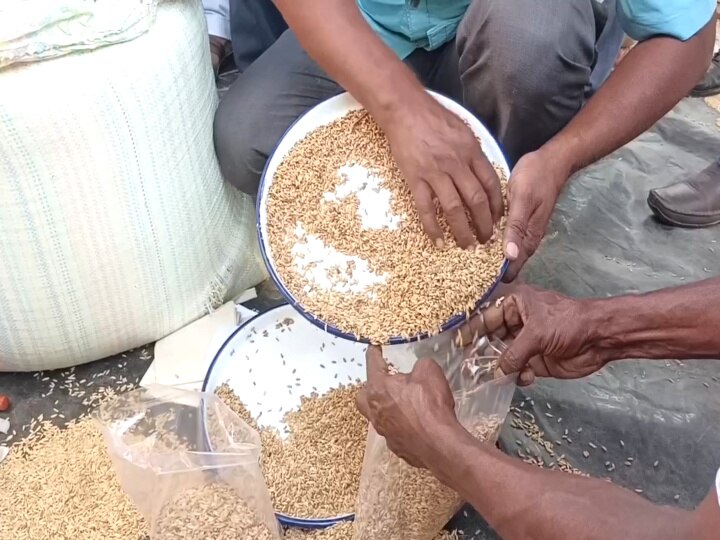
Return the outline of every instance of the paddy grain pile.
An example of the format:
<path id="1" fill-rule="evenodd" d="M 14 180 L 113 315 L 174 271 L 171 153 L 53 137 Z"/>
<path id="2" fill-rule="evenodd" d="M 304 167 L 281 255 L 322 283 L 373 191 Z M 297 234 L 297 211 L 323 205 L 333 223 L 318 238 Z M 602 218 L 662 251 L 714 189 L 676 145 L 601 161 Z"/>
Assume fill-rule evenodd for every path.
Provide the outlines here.
<path id="1" fill-rule="evenodd" d="M 453 515 L 462 507 L 463 499 L 453 490 L 444 485 L 427 470 L 413 467 L 390 451 L 382 439 L 375 435 L 368 446 L 357 505 L 354 540 L 396 539 L 413 540 L 427 540 L 443 528 Z M 480 441 L 494 443 L 502 424 L 502 419 L 496 416 L 478 417 L 475 424 L 469 431 Z"/>
<path id="2" fill-rule="evenodd" d="M 288 530 L 284 536 L 285 540 L 353 540 L 353 523 L 347 522 L 324 530 L 311 531 L 307 531 L 295 529 Z M 443 531 L 435 536 L 432 540 L 461 540 L 462 538 L 457 531 Z"/>
<path id="3" fill-rule="evenodd" d="M 232 487 L 219 483 L 209 483 L 198 487 L 182 490 L 169 500 L 161 510 L 155 524 L 152 540 L 190 540 L 194 539 L 229 540 L 278 540 L 278 532 L 272 533 L 244 501 Z"/>
<path id="4" fill-rule="evenodd" d="M 278 167 L 269 190 L 267 205 L 269 248 L 278 273 L 290 292 L 311 314 L 346 333 L 364 337 L 375 343 L 385 343 L 393 336 L 409 337 L 424 333 L 437 333 L 448 319 L 471 311 L 498 276 L 503 260 L 500 238 L 504 220 L 489 243 L 470 250 L 459 249 L 455 242 L 440 208 L 436 207 L 437 219 L 445 233 L 445 249 L 437 248 L 423 231 L 411 193 L 391 154 L 389 144 L 381 129 L 366 111 L 360 109 L 310 133 L 293 148 Z"/>
<path id="5" fill-rule="evenodd" d="M 0 537 L 15 540 L 54 540 L 66 538 L 82 538 L 86 540 L 140 540 L 148 533 L 148 527 L 129 498 L 121 489 L 100 431 L 91 419 L 82 419 L 61 430 L 49 422 L 39 424 L 34 434 L 12 447 L 10 455 L 0 466 L 0 488 L 4 494 L 0 501 Z"/>
<path id="6" fill-rule="evenodd" d="M 286 413 L 285 419 L 289 434 L 284 438 L 274 429 L 260 427 L 242 402 L 227 385 L 221 385 L 216 394 L 238 415 L 260 432 L 262 445 L 261 468 L 272 497 L 275 511 L 296 517 L 305 518 L 325 518 L 354 512 L 363 460 L 367 430 L 367 421 L 358 411 L 354 401 L 361 386 L 354 384 L 336 388 L 325 394 L 302 397 L 300 408 Z"/>

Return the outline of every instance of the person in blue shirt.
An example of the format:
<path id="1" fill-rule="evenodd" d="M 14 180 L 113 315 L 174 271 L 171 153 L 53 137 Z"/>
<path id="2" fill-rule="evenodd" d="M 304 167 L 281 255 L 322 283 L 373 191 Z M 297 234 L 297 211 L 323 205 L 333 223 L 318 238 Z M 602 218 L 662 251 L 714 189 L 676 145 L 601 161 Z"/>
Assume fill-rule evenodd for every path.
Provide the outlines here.
<path id="1" fill-rule="evenodd" d="M 434 200 L 439 201 L 457 244 L 464 248 L 490 239 L 503 210 L 499 180 L 468 127 L 424 92 L 427 87 L 456 99 L 478 116 L 500 142 L 513 168 L 504 248 L 511 265 L 505 279 L 511 280 L 540 243 L 560 192 L 571 175 L 630 141 L 658 120 L 693 88 L 711 61 L 715 32 L 715 0 L 407 0 L 274 0 L 290 28 L 240 76 L 221 103 L 215 118 L 215 146 L 224 178 L 246 193 L 254 194 L 266 159 L 285 130 L 306 110 L 346 89 L 362 103 L 386 133 L 395 159 L 415 199 L 420 218 L 430 239 L 441 249 L 446 241 L 436 220 Z M 616 68 L 612 69 L 625 33 L 639 42 Z"/>

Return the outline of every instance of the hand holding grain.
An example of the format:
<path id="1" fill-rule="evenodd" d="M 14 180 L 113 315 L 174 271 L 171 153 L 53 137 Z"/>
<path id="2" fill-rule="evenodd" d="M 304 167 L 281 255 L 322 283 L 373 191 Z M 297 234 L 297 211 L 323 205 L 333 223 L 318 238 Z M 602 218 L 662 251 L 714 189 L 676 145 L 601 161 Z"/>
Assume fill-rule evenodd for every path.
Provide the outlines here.
<path id="1" fill-rule="evenodd" d="M 445 108 L 429 95 L 423 93 L 423 97 L 413 103 L 412 110 L 405 109 L 384 125 L 393 155 L 411 190 L 425 232 L 438 247 L 444 247 L 443 231 L 437 221 L 434 198 L 438 200 L 450 228 L 458 245 L 463 248 L 470 248 L 478 242 L 485 243 L 492 237 L 494 224 L 501 219 L 504 208 L 500 182 L 494 169 L 483 152 L 479 143 L 471 129 L 457 116 Z M 467 220 L 466 208 L 472 221 Z"/>

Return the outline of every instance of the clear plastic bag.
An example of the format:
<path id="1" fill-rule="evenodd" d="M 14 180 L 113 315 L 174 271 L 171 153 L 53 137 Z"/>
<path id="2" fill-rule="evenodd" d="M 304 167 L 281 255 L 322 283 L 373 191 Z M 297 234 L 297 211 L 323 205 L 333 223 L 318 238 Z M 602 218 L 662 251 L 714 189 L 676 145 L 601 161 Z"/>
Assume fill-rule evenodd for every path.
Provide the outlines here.
<path id="1" fill-rule="evenodd" d="M 389 450 L 383 437 L 377 434 L 371 425 L 368 435 L 357 504 L 354 531 L 354 540 L 431 540 L 461 507 L 464 501 L 456 492 L 440 483 L 429 471 L 412 467 Z M 497 363 L 504 345 L 499 341 L 492 341 L 482 338 L 474 347 L 463 350 L 457 349 L 446 338 L 438 347 L 432 343 L 408 348 L 398 356 L 396 349 L 394 358 L 387 358 L 391 363 L 398 362 L 405 372 L 414 363 L 413 358 L 433 357 L 444 370 L 455 398 L 457 416 L 461 424 L 476 437 L 490 444 L 495 443 L 508 412 L 516 385 L 516 374 L 506 376 L 497 370 Z M 428 355 L 428 347 L 433 350 Z"/>
<path id="2" fill-rule="evenodd" d="M 274 515 L 271 499 L 259 465 L 261 444 L 259 435 L 213 394 L 184 391 L 166 387 L 153 386 L 130 392 L 100 407 L 94 416 L 101 428 L 120 483 L 149 524 L 152 540 L 210 539 L 215 540 L 281 540 L 280 530 Z"/>

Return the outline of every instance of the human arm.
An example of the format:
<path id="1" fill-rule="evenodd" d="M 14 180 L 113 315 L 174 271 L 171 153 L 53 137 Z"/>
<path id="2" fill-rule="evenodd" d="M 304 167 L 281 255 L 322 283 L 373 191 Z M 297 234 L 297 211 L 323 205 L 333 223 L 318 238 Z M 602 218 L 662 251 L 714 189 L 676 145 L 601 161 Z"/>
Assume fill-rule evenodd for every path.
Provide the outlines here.
<path id="1" fill-rule="evenodd" d="M 436 219 L 434 198 L 438 199 L 458 245 L 468 247 L 478 241 L 485 242 L 491 237 L 494 223 L 499 220 L 503 212 L 503 202 L 497 175 L 482 151 L 471 130 L 456 116 L 448 111 L 428 95 L 413 73 L 376 34 L 362 15 L 354 0 L 276 0 L 276 5 L 307 52 L 327 73 L 358 100 L 372 115 L 387 135 L 394 157 L 413 194 L 423 227 L 432 241 L 441 248 L 445 244 L 443 233 Z M 467 221 L 465 207 L 470 211 L 473 226 Z"/>
<path id="2" fill-rule="evenodd" d="M 559 471 L 541 469 L 509 457 L 494 448 L 475 439 L 459 425 L 455 425 L 438 433 L 431 424 L 427 426 L 428 436 L 433 442 L 432 450 L 423 459 L 432 473 L 442 482 L 455 490 L 480 513 L 504 540 L 522 539 L 545 540 L 604 540 L 610 538 L 622 538 L 630 540 L 674 540 L 682 538 L 704 540 L 715 538 L 720 527 L 720 508 L 715 491 L 711 490 L 698 510 L 688 511 L 654 504 L 634 493 L 604 480 L 573 475 Z"/>
<path id="3" fill-rule="evenodd" d="M 527 259 L 537 248 L 543 236 L 558 197 L 568 179 L 572 174 L 612 152 L 644 132 L 687 95 L 704 73 L 712 56 L 715 32 L 715 16 L 693 37 L 685 41 L 669 37 L 655 37 L 636 44 L 587 104 L 560 132 L 537 151 L 524 156 L 514 168 L 510 183 L 509 216 L 504 241 L 506 255 L 512 261 L 506 280 L 513 280 Z"/>
<path id="4" fill-rule="evenodd" d="M 702 505 L 693 512 L 655 505 L 635 494 L 603 480 L 573 476 L 563 472 L 540 469 L 506 456 L 491 446 L 474 439 L 458 422 L 454 413 L 454 402 L 446 379 L 440 367 L 433 360 L 420 360 L 410 374 L 389 375 L 379 347 L 369 347 L 367 355 L 368 384 L 358 397 L 358 408 L 371 421 L 378 433 L 384 436 L 390 449 L 412 465 L 429 469 L 437 478 L 472 504 L 504 540 L 604 540 L 610 538 L 625 538 L 631 540 L 674 540 L 681 538 L 708 540 L 715 537 L 720 524 L 720 508 L 715 494 L 710 494 Z"/>
<path id="5" fill-rule="evenodd" d="M 507 373 L 520 371 L 522 384 L 529 384 L 535 376 L 551 376 L 561 378 L 583 377 L 603 367 L 606 363 L 627 358 L 661 359 L 672 358 L 720 359 L 720 311 L 720 276 L 695 283 L 648 293 L 599 299 L 576 299 L 527 286 L 520 286 L 501 303 L 485 310 L 482 317 L 476 316 L 460 331 L 463 341 L 468 342 L 476 335 L 491 334 L 513 339 L 500 361 L 500 368 Z"/>

